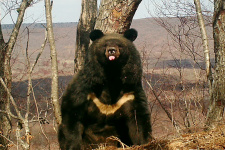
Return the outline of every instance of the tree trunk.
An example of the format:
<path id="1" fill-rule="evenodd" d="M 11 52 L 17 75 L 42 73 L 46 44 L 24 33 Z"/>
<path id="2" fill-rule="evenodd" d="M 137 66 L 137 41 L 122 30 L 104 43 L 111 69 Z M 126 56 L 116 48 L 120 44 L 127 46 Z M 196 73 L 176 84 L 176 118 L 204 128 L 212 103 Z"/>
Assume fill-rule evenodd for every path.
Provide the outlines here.
<path id="1" fill-rule="evenodd" d="M 32 1 L 33 0 L 23 0 L 21 3 L 20 8 L 17 9 L 18 13 L 18 15 L 16 23 L 11 34 L 8 42 L 6 43 L 5 44 L 1 30 L 0 35 L 0 75 L 3 79 L 9 91 L 11 92 L 11 84 L 12 80 L 11 75 L 11 67 L 10 65 L 11 55 L 15 44 L 19 33 L 19 30 L 23 21 L 24 14 L 27 7 L 29 7 L 29 6 Z M 7 149 L 7 146 L 8 140 L 5 139 L 7 138 L 8 138 L 8 133 L 9 133 L 11 129 L 10 116 L 2 113 L 0 115 L 0 130 L 4 136 L 5 137 L 4 139 L 1 135 L 0 138 L 0 144 L 2 144 L 2 146 L 0 146 L 0 149 Z M 9 102 L 9 96 L 5 90 L 3 89 L 5 88 L 0 87 L 0 110 L 4 111 L 9 112 L 10 107 Z"/>
<path id="2" fill-rule="evenodd" d="M 76 49 L 75 54 L 75 62 L 74 71 L 75 73 L 80 70 L 83 65 L 85 61 L 85 57 L 88 49 L 90 40 L 89 38 L 89 34 L 93 29 L 93 28 L 102 30 L 105 33 L 113 33 L 111 32 L 120 33 L 124 33 L 128 28 L 129 30 L 134 15 L 141 1 L 142 0 L 129 0 L 125 1 L 119 0 L 101 0 L 101 4 L 99 9 L 99 13 L 97 18 L 96 20 L 97 12 L 97 0 L 90 1 L 88 0 L 82 0 L 82 8 L 79 23 L 77 29 Z"/>
<path id="3" fill-rule="evenodd" d="M 214 3 L 214 9 L 213 28 L 214 44 L 215 60 L 216 66 L 214 75 L 214 79 L 213 83 L 212 92 L 210 99 L 210 104 L 208 112 L 207 117 L 206 127 L 210 129 L 216 127 L 222 120 L 223 116 L 223 112 L 225 104 L 225 77 L 224 79 L 225 73 L 225 29 L 224 31 L 225 23 L 225 5 L 224 0 L 215 0 Z"/>
<path id="4" fill-rule="evenodd" d="M 55 46 L 55 42 L 54 38 L 52 22 L 51 7 L 53 0 L 51 4 L 50 5 L 50 0 L 45 0 L 46 16 L 47 27 L 47 31 L 48 39 L 50 44 L 51 58 L 51 63 L 52 77 L 51 94 L 52 103 L 53 103 L 54 112 L 57 124 L 61 124 L 61 113 L 59 104 L 58 89 L 58 69 L 57 58 L 57 54 Z"/>
<path id="5" fill-rule="evenodd" d="M 3 137 L 7 137 L 8 139 L 8 134 L 11 128 L 10 121 L 9 115 L 8 117 L 7 114 L 1 113 L 0 114 L 0 146 L 0 150 L 4 149 L 8 149 L 7 148 L 8 141 Z M 6 51 L 7 46 L 5 42 L 4 41 L 2 32 L 1 27 L 1 22 L 0 25 L 0 76 L 4 78 L 4 72 L 5 68 L 4 66 Z M 9 102 L 7 98 L 7 93 L 4 88 L 2 84 L 0 84 L 0 110 L 3 111 L 7 111 L 7 110 L 9 107 Z M 3 136 L 1 136 L 2 133 Z"/>
<path id="6" fill-rule="evenodd" d="M 95 23 L 97 14 L 97 0 L 82 0 L 82 6 L 81 13 L 79 21 L 77 28 L 76 43 L 75 58 L 75 62 L 74 71 L 75 73 L 81 69 L 83 65 L 85 60 L 85 56 L 87 52 L 89 45 L 90 41 L 89 36 L 89 34 L 94 28 Z"/>
<path id="7" fill-rule="evenodd" d="M 210 55 L 208 43 L 208 38 L 205 26 L 204 20 L 202 14 L 200 0 L 194 0 L 195 5 L 196 9 L 197 16 L 199 24 L 199 25 L 201 32 L 202 39 L 204 52 L 205 61 L 206 69 L 207 78 L 209 87 L 209 93 L 211 93 L 213 79 L 212 75 L 210 59 Z"/>
<path id="8" fill-rule="evenodd" d="M 134 15 L 139 5 L 142 0 L 125 0 L 127 1 L 119 0 L 102 0 L 100 5 L 98 18 L 97 18 L 96 22 L 95 29 L 99 29 L 103 31 L 105 33 L 113 33 L 111 32 L 119 33 L 123 33 L 128 29 L 129 29 Z"/>

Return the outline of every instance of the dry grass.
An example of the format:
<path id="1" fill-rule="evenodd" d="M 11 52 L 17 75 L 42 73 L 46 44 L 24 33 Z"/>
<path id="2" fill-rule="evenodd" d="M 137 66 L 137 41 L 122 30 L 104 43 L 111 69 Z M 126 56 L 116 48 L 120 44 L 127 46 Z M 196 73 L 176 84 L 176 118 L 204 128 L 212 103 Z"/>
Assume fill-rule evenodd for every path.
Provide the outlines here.
<path id="1" fill-rule="evenodd" d="M 128 147 L 117 138 L 115 137 L 111 137 L 110 136 L 111 140 L 116 140 L 121 144 L 121 148 L 110 146 L 105 146 L 108 144 L 100 144 L 98 148 L 95 150 L 195 150 L 193 149 L 200 150 L 224 150 L 225 148 L 225 125 L 222 125 L 217 128 L 210 131 L 203 131 L 190 134 L 184 134 L 182 135 L 178 138 L 168 140 L 164 139 L 163 140 L 157 139 L 152 140 L 152 141 L 145 145 L 136 146 Z M 52 133 L 47 133 L 49 138 L 50 145 L 46 142 L 45 141 L 40 133 L 36 133 L 36 134 L 32 140 L 31 149 L 38 149 L 45 150 L 49 149 L 54 150 L 59 149 L 57 139 L 54 135 L 50 136 L 51 134 Z M 15 145 L 10 147 L 10 150 L 18 149 Z"/>
<path id="2" fill-rule="evenodd" d="M 177 138 L 169 140 L 160 140 L 156 139 L 152 141 L 145 145 L 129 147 L 126 146 L 122 148 L 111 147 L 107 147 L 107 146 L 102 145 L 96 150 L 196 150 L 224 150 L 225 148 L 225 125 L 222 125 L 217 128 L 210 131 L 206 131 L 198 132 L 190 134 L 184 134 Z"/>
<path id="3" fill-rule="evenodd" d="M 172 150 L 186 150 L 195 149 L 214 150 L 221 150 L 225 149 L 225 125 L 222 125 L 217 128 L 210 131 L 206 131 L 198 132 L 191 134 L 185 134 L 178 138 L 171 140 L 168 144 L 169 149 Z"/>

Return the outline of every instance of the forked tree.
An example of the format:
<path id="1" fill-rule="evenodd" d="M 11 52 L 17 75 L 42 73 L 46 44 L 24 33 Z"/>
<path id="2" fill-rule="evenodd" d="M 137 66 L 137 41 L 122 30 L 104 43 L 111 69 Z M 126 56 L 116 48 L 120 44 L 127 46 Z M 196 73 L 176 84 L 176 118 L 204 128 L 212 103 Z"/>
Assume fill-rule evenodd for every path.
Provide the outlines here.
<path id="1" fill-rule="evenodd" d="M 128 29 L 129 29 L 133 19 L 133 17 L 138 7 L 142 0 L 129 0 L 125 1 L 113 0 L 101 0 L 98 17 L 97 18 L 95 26 L 95 29 L 99 29 L 103 31 L 105 33 L 114 33 L 112 32 L 119 33 L 123 33 Z"/>
<path id="2" fill-rule="evenodd" d="M 138 7 L 142 0 L 129 0 L 125 1 L 111 0 L 101 0 L 100 7 L 97 15 L 97 11 L 97 0 L 82 0 L 82 7 L 81 14 L 77 30 L 76 48 L 75 55 L 75 72 L 77 72 L 82 66 L 84 62 L 86 53 L 89 46 L 89 41 L 90 41 L 89 37 L 88 37 L 91 30 L 95 29 L 99 29 L 103 31 L 105 33 L 123 33 L 128 29 L 129 29 L 132 22 L 133 17 Z"/>

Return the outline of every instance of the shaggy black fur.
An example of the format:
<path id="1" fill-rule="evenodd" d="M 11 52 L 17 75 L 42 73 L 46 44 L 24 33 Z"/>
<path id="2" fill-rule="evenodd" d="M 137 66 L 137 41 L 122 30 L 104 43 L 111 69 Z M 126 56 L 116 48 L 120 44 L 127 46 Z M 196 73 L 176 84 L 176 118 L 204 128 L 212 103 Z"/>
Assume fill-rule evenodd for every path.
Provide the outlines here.
<path id="1" fill-rule="evenodd" d="M 137 145 L 147 143 L 151 137 L 151 131 L 150 114 L 148 108 L 147 100 L 143 90 L 141 81 L 142 75 L 142 70 L 140 56 L 133 43 L 137 36 L 137 31 L 134 29 L 129 29 L 123 34 L 104 34 L 99 30 L 91 31 L 90 38 L 93 42 L 89 49 L 85 64 L 82 70 L 78 72 L 69 85 L 64 94 L 61 107 L 62 115 L 62 123 L 59 128 L 59 141 L 61 149 L 65 150 L 70 149 L 87 149 L 95 148 L 97 144 L 106 142 L 106 138 L 110 136 L 116 136 L 123 142 L 128 145 Z M 105 115 L 101 113 L 99 109 L 92 100 L 87 99 L 89 93 L 94 93 L 101 103 L 109 105 L 117 105 L 118 100 L 126 93 L 133 93 L 135 100 L 125 102 L 114 114 Z"/>

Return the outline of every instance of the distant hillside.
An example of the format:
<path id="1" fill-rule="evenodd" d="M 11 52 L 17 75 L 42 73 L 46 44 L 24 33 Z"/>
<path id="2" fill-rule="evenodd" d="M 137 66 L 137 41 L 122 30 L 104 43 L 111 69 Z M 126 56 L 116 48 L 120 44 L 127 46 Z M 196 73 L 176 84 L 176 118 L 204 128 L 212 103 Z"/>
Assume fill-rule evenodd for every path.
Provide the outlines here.
<path id="1" fill-rule="evenodd" d="M 71 27 L 77 26 L 78 23 L 76 22 L 68 22 L 66 23 L 53 23 L 53 27 L 58 27 L 62 28 Z M 22 28 L 28 27 L 37 28 L 44 28 L 45 25 L 46 27 L 46 23 L 24 23 L 23 25 L 22 23 Z M 15 24 L 2 24 L 2 29 L 13 29 L 14 25 Z"/>
<path id="2" fill-rule="evenodd" d="M 147 66 L 146 70 L 153 69 L 158 69 L 168 67 L 175 68 L 180 66 L 186 68 L 191 68 L 193 67 L 198 68 L 200 64 L 203 69 L 204 67 L 204 60 L 202 48 L 201 43 L 201 39 L 197 35 L 195 40 L 194 38 L 195 49 L 194 49 L 196 57 L 194 61 L 190 52 L 183 50 L 182 55 L 178 45 L 174 45 L 173 41 L 167 31 L 158 24 L 157 23 L 154 18 L 147 18 L 143 19 L 132 20 L 131 28 L 135 28 L 138 32 L 138 37 L 134 42 L 142 57 L 144 67 Z M 26 66 L 23 64 L 26 64 L 25 53 L 27 38 L 27 34 L 26 27 L 30 28 L 29 29 L 29 53 L 31 61 L 34 61 L 40 50 L 40 48 L 44 41 L 45 31 L 44 26 L 41 23 L 37 24 L 23 24 L 12 56 L 12 68 L 14 79 L 19 80 L 25 80 L 22 75 L 25 70 Z M 74 60 L 77 23 L 75 21 L 70 23 L 54 23 L 53 30 L 54 30 L 55 40 L 56 47 L 59 65 L 59 75 L 66 76 L 73 75 Z M 33 76 L 35 78 L 41 78 L 50 77 L 51 72 L 50 69 L 50 54 L 49 45 L 47 44 L 35 70 Z M 3 32 L 5 41 L 7 41 L 11 32 L 13 25 L 3 25 Z M 166 21 L 175 28 L 181 24 L 177 18 L 160 18 Z M 211 56 L 214 56 L 213 51 L 213 42 L 214 41 L 210 40 L 210 48 L 212 53 Z M 208 32 L 208 35 L 212 37 L 212 28 L 207 28 Z M 200 35 L 199 30 L 197 25 L 194 30 L 195 30 L 195 34 Z"/>

